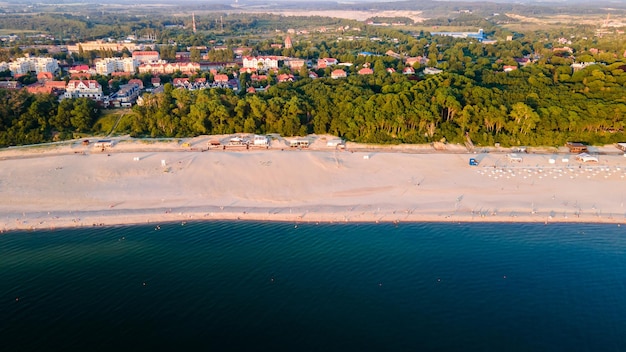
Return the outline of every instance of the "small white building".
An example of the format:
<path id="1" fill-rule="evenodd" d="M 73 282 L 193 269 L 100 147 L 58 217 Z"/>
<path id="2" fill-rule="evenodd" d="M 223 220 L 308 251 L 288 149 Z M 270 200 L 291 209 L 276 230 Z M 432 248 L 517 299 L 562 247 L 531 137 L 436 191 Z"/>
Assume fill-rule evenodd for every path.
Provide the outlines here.
<path id="1" fill-rule="evenodd" d="M 267 147 L 269 146 L 269 138 L 266 136 L 259 135 L 255 135 L 253 138 L 253 144 L 254 146 Z"/>
<path id="2" fill-rule="evenodd" d="M 113 141 L 111 140 L 99 140 L 94 143 L 94 148 L 105 148 L 112 147 L 113 145 Z"/>
<path id="3" fill-rule="evenodd" d="M 332 139 L 327 141 L 327 147 L 332 147 L 334 148 L 341 147 L 344 145 L 344 141 L 341 139 Z"/>
<path id="4" fill-rule="evenodd" d="M 435 74 L 439 74 L 443 72 L 442 70 L 432 67 L 426 67 L 423 71 L 424 74 L 432 75 Z"/>
<path id="5" fill-rule="evenodd" d="M 298 139 L 294 139 L 289 141 L 289 146 L 293 148 L 308 148 L 310 144 L 309 140 L 308 139 L 304 139 L 300 138 Z"/>

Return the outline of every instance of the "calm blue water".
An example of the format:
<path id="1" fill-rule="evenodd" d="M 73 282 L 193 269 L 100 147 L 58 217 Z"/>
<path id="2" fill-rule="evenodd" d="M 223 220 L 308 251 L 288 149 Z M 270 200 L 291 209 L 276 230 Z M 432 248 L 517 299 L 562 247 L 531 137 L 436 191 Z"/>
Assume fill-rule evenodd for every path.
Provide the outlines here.
<path id="1" fill-rule="evenodd" d="M 606 225 L 470 224 L 355 224 L 336 225 L 237 222 L 164 224 L 159 231 L 152 226 L 81 229 L 0 234 L 0 351 L 108 351 L 112 350 L 237 351 L 626 351 L 626 226 Z"/>

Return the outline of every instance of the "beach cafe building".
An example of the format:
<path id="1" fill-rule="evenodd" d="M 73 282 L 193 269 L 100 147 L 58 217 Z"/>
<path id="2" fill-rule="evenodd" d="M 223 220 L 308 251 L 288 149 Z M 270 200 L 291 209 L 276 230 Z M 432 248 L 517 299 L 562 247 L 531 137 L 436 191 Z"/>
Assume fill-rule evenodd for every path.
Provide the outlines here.
<path id="1" fill-rule="evenodd" d="M 570 152 L 570 153 L 577 154 L 587 152 L 588 150 L 586 145 L 582 143 L 578 142 L 567 142 L 566 146 L 567 146 Z"/>

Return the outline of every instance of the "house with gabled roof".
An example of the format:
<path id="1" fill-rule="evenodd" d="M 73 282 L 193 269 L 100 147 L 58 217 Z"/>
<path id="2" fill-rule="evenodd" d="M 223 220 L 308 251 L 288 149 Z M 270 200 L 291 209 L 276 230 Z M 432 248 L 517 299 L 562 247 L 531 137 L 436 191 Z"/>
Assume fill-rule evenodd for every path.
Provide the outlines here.
<path id="1" fill-rule="evenodd" d="M 266 80 L 269 78 L 267 77 L 269 76 L 265 75 L 252 74 L 250 78 L 252 82 L 253 81 L 254 82 Z"/>
<path id="2" fill-rule="evenodd" d="M 347 77 L 347 73 L 344 70 L 338 69 L 331 71 L 331 78 L 336 79 L 340 78 L 344 78 Z"/>
<path id="3" fill-rule="evenodd" d="M 414 67 L 407 66 L 409 67 L 405 67 L 402 72 L 403 74 L 408 75 L 415 74 L 415 69 L 412 68 Z"/>
<path id="4" fill-rule="evenodd" d="M 317 60 L 317 65 L 318 69 L 320 69 L 336 65 L 339 63 L 337 59 L 333 58 L 322 58 Z"/>
<path id="5" fill-rule="evenodd" d="M 172 84 L 176 87 L 181 87 L 185 86 L 189 84 L 189 78 L 180 77 L 178 78 L 174 78 L 172 82 Z"/>
<path id="6" fill-rule="evenodd" d="M 370 75 L 374 73 L 374 72 L 371 68 L 367 67 L 365 67 L 361 69 L 357 72 L 360 75 Z"/>
<path id="7" fill-rule="evenodd" d="M 67 71 L 71 74 L 78 73 L 83 73 L 91 71 L 88 65 L 77 65 L 72 67 Z"/>
<path id="8" fill-rule="evenodd" d="M 226 83 L 229 81 L 229 77 L 225 74 L 218 74 L 214 75 L 214 82 L 219 83 Z"/>
<path id="9" fill-rule="evenodd" d="M 37 82 L 26 87 L 29 92 L 35 94 L 42 93 L 49 94 L 53 94 L 57 96 L 61 96 L 64 92 L 66 88 L 66 84 L 65 81 L 52 81 L 48 80 L 50 81 Z"/>
<path id="10" fill-rule="evenodd" d="M 119 107 L 130 107 L 136 101 L 139 96 L 141 89 L 137 83 L 129 83 L 120 86 L 118 91 L 115 96 L 115 98 L 112 102 L 114 106 Z"/>
<path id="11" fill-rule="evenodd" d="M 128 82 L 128 84 L 137 84 L 139 87 L 139 89 L 143 89 L 144 88 L 143 81 L 139 79 L 130 79 Z"/>
<path id="12" fill-rule="evenodd" d="M 290 74 L 280 74 L 278 75 L 277 76 L 277 82 L 293 82 L 295 79 L 294 75 Z"/>
<path id="13" fill-rule="evenodd" d="M 51 80 L 53 80 L 54 76 L 53 76 L 52 72 L 48 72 L 42 71 L 38 73 L 37 74 L 37 80 L 40 82 Z"/>
<path id="14" fill-rule="evenodd" d="M 405 59 L 405 61 L 406 65 L 413 66 L 417 63 L 421 64 L 419 65 L 423 65 L 427 64 L 428 60 L 428 59 L 422 56 L 419 56 L 415 57 L 409 57 Z"/>
<path id="15" fill-rule="evenodd" d="M 102 99 L 103 92 L 102 91 L 102 86 L 95 80 L 70 80 L 66 87 L 65 98 L 75 98 L 84 97 L 99 101 Z"/>

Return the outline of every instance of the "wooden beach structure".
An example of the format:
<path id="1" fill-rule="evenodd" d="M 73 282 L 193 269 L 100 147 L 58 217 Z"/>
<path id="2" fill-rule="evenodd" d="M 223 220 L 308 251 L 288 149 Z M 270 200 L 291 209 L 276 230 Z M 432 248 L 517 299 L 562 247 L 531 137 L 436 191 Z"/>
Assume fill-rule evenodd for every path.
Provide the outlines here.
<path id="1" fill-rule="evenodd" d="M 572 154 L 577 154 L 584 153 L 588 151 L 588 149 L 586 145 L 580 142 L 568 142 L 567 141 L 566 146 Z"/>

